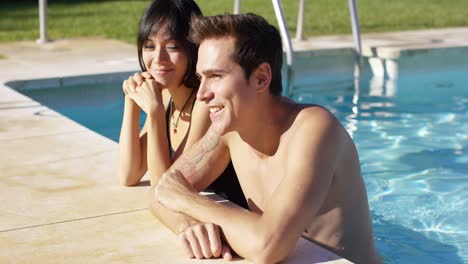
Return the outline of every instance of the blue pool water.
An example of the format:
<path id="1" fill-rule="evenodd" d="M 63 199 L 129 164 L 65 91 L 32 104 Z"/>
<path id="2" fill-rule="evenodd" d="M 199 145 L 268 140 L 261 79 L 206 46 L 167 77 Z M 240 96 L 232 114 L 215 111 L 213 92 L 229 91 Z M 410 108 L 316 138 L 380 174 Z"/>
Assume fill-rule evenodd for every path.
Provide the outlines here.
<path id="1" fill-rule="evenodd" d="M 325 106 L 337 116 L 355 140 L 359 152 L 373 219 L 375 238 L 379 252 L 386 263 L 468 263 L 468 212 L 467 208 L 468 194 L 468 77 L 468 62 L 467 49 L 411 53 L 399 59 L 400 77 L 395 80 L 365 76 L 356 84 L 347 74 L 329 77 L 328 73 L 305 71 L 310 63 L 317 63 L 313 57 L 298 59 L 295 77 L 297 84 L 292 97 L 298 102 L 319 104 Z M 121 124 L 123 101 L 120 81 L 96 86 L 81 86 L 21 91 L 25 94 L 97 132 L 117 141 Z"/>

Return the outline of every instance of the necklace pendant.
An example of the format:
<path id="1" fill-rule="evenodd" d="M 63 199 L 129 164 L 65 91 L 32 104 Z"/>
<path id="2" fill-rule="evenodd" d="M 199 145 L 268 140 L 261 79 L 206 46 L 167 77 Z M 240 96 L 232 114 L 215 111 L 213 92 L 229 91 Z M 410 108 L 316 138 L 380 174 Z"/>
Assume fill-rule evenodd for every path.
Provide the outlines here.
<path id="1" fill-rule="evenodd" d="M 174 134 L 177 134 L 177 128 L 174 128 L 173 131 Z"/>

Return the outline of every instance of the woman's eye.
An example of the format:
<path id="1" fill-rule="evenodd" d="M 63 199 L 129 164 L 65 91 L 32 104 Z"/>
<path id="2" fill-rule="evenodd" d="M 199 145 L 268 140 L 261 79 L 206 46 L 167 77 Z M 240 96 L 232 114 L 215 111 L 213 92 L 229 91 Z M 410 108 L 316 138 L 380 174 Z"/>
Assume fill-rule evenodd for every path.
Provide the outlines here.
<path id="1" fill-rule="evenodd" d="M 167 49 L 173 51 L 177 50 L 180 48 L 178 46 L 174 45 L 170 45 L 166 46 Z"/>
<path id="2" fill-rule="evenodd" d="M 154 49 L 154 45 L 148 44 L 147 44 L 143 46 L 145 47 L 143 48 L 148 49 Z"/>

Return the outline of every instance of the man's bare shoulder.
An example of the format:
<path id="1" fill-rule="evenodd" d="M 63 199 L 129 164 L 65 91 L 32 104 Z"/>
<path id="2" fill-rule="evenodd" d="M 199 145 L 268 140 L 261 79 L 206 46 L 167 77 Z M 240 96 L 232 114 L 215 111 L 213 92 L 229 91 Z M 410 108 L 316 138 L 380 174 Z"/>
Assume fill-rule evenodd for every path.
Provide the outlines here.
<path id="1" fill-rule="evenodd" d="M 297 104 L 297 114 L 294 121 L 293 125 L 297 133 L 318 134 L 330 129 L 337 129 L 340 127 L 340 123 L 336 118 L 330 111 L 323 107 L 319 105 L 315 105 Z"/>

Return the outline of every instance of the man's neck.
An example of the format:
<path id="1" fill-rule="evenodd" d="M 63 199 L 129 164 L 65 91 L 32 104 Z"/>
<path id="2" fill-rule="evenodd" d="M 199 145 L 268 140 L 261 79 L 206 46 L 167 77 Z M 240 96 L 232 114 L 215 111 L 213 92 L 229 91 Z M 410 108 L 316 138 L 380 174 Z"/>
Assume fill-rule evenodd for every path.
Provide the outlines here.
<path id="1" fill-rule="evenodd" d="M 273 156 L 276 152 L 280 144 L 281 137 L 285 131 L 289 128 L 290 124 L 293 106 L 291 102 L 287 102 L 283 97 L 277 97 L 271 96 L 258 103 L 254 115 L 249 118 L 249 122 L 245 124 L 244 129 L 238 131 L 240 138 L 251 147 L 255 154 L 262 158 Z"/>

